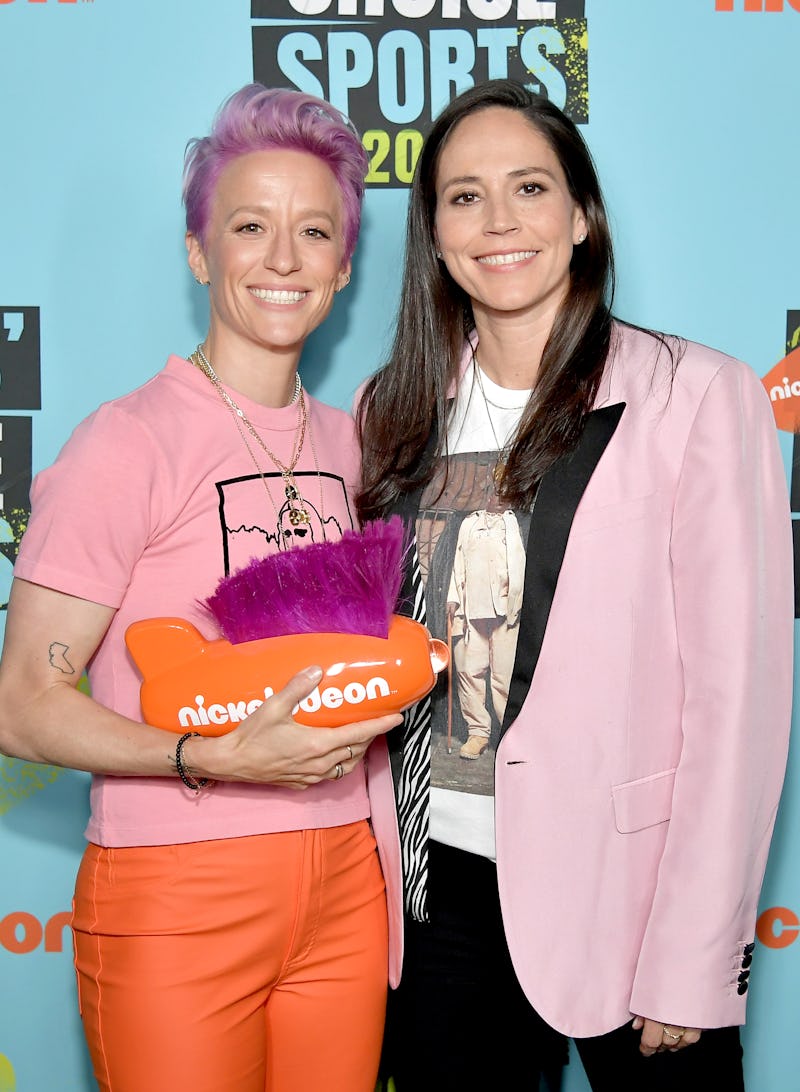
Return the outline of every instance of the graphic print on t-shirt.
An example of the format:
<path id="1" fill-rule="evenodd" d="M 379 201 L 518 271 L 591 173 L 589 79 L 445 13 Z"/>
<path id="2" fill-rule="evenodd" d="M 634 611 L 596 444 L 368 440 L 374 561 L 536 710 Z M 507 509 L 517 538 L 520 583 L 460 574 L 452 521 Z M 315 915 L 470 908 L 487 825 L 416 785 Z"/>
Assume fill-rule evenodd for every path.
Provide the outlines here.
<path id="1" fill-rule="evenodd" d="M 294 502 L 294 509 L 305 508 L 310 521 L 293 523 L 290 517 L 292 508 L 285 494 L 285 486 L 282 476 L 276 472 L 259 475 L 248 475 L 222 481 L 216 483 L 223 540 L 224 572 L 226 576 L 248 564 L 251 560 L 299 545 L 328 540 L 335 541 L 341 538 L 343 530 L 354 528 L 354 524 L 343 479 L 331 473 L 311 471 L 304 472 L 296 471 L 294 477 L 302 502 Z M 344 528 L 339 519 L 325 512 L 348 512 L 349 523 Z M 265 486 L 270 490 L 268 498 Z"/>
<path id="2" fill-rule="evenodd" d="M 424 491 L 416 527 L 418 552 L 425 593 L 427 623 L 432 635 L 448 642 L 451 654 L 451 669 L 441 675 L 432 697 L 432 786 L 484 795 L 494 793 L 494 759 L 515 656 L 525 568 L 525 551 L 530 515 L 513 511 L 496 493 L 493 475 L 497 453 L 450 454 L 447 483 L 440 496 L 443 466 Z"/>

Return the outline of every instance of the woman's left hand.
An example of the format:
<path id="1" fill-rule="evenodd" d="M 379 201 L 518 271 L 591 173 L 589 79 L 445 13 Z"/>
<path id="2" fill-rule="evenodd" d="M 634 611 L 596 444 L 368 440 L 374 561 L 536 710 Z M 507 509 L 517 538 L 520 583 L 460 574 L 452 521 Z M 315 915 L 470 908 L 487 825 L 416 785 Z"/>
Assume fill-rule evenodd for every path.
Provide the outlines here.
<path id="1" fill-rule="evenodd" d="M 650 1056 L 657 1052 L 670 1051 L 674 1052 L 697 1042 L 702 1034 L 701 1029 L 693 1028 L 685 1028 L 679 1025 L 666 1024 L 635 1015 L 632 1026 L 636 1030 L 642 1029 L 640 1044 L 640 1050 L 643 1055 Z"/>

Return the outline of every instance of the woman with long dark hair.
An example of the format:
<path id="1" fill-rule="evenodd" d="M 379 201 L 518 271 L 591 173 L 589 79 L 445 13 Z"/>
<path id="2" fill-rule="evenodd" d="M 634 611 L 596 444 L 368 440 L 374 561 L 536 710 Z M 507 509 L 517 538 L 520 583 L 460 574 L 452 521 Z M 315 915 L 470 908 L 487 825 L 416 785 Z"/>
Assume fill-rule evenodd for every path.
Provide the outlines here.
<path id="1" fill-rule="evenodd" d="M 509 81 L 492 81 L 460 94 L 437 119 L 424 145 L 412 186 L 402 298 L 391 360 L 364 388 L 357 417 L 364 456 L 360 518 L 403 512 L 412 538 L 405 601 L 452 648 L 452 670 L 432 696 L 409 712 L 395 744 L 407 918 L 404 977 L 391 1006 L 387 1053 L 399 1092 L 482 1089 L 500 1073 L 505 1087 L 536 1087 L 534 1076 L 557 1071 L 572 1035 L 594 1090 L 743 1088 L 738 1026 L 744 1021 L 757 903 L 785 765 L 791 697 L 792 571 L 786 486 L 767 397 L 750 368 L 706 347 L 621 323 L 611 313 L 614 271 L 609 227 L 592 159 L 576 127 L 553 105 Z"/>

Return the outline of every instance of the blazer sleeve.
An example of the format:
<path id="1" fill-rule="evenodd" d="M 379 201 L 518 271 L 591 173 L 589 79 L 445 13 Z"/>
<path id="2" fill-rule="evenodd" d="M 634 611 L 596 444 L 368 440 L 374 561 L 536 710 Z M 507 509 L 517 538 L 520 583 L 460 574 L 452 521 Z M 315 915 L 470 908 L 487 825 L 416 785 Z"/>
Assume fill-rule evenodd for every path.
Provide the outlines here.
<path id="1" fill-rule="evenodd" d="M 747 366 L 729 360 L 718 370 L 708 386 L 690 430 L 673 513 L 671 551 L 678 644 L 683 667 L 682 747 L 676 774 L 671 817 L 655 893 L 638 960 L 630 1005 L 634 1014 L 680 1026 L 706 1028 L 743 1023 L 758 900 L 786 765 L 792 697 L 793 579 L 791 526 L 785 475 L 769 401 L 755 374 Z"/>

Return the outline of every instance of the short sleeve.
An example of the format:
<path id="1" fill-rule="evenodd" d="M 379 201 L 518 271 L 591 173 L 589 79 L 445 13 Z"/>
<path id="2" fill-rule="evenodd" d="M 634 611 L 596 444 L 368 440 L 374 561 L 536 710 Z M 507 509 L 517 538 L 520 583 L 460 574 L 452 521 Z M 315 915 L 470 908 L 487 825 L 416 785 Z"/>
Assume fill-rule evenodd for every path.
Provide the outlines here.
<path id="1" fill-rule="evenodd" d="M 151 536 L 158 519 L 156 478 L 160 465 L 158 446 L 149 430 L 130 413 L 110 402 L 100 408 L 77 427 L 52 466 L 35 476 L 31 492 L 31 514 L 15 566 L 15 576 L 84 599 L 117 608 L 125 595 L 133 568 Z"/>

